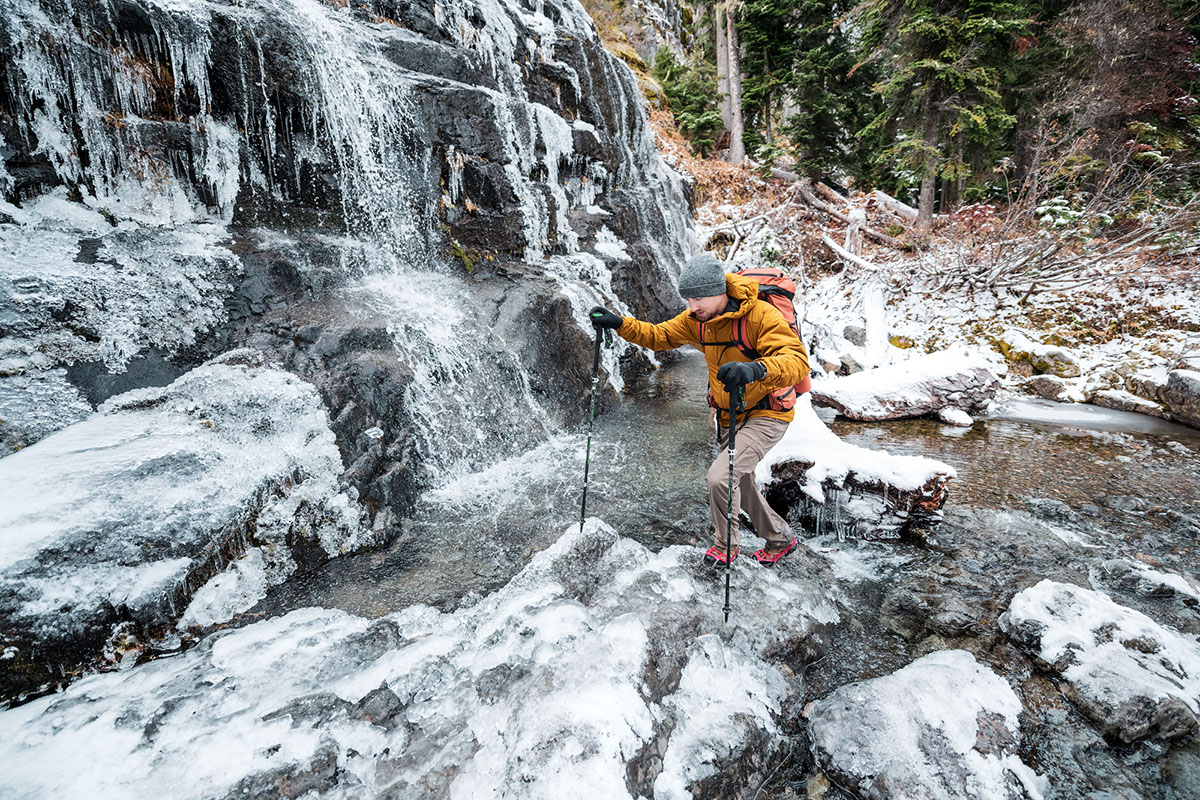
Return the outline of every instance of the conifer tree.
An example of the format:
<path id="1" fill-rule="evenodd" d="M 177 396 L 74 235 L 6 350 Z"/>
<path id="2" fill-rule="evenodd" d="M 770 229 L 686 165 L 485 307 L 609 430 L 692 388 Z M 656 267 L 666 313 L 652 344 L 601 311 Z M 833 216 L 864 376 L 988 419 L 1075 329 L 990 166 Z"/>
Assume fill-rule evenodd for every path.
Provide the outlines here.
<path id="1" fill-rule="evenodd" d="M 918 206 L 920 227 L 928 228 L 932 223 L 937 177 L 951 177 L 957 185 L 969 176 L 968 147 L 983 146 L 1008 135 L 1016 120 L 1007 108 L 1002 90 L 1016 37 L 1030 34 L 1032 4 L 1023 0 L 874 0 L 866 9 L 863 41 L 869 60 L 886 64 L 888 69 L 874 88 L 884 107 L 861 133 L 884 138 L 885 145 L 876 157 L 900 187 L 917 183 L 920 187 Z"/>

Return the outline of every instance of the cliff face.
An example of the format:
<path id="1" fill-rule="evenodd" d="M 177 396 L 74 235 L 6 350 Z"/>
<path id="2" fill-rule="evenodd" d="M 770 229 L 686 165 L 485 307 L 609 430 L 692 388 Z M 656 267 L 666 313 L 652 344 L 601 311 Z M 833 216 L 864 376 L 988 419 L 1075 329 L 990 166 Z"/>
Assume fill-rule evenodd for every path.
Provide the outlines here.
<path id="1" fill-rule="evenodd" d="M 575 419 L 588 383 L 589 331 L 579 325 L 587 306 L 600 301 L 646 316 L 664 315 L 676 305 L 673 272 L 692 244 L 685 184 L 657 157 L 632 75 L 601 47 L 590 19 L 575 2 L 378 2 L 142 0 L 32 0 L 0 9 L 1 228 L 6 252 L 0 270 L 0 442 L 12 451 L 87 415 L 95 404 L 122 390 L 167 383 L 206 358 L 247 343 L 316 385 L 328 405 L 348 473 L 376 524 L 392 530 L 418 489 L 440 474 L 467 469 Z M 605 357 L 609 373 L 619 372 L 616 354 Z"/>

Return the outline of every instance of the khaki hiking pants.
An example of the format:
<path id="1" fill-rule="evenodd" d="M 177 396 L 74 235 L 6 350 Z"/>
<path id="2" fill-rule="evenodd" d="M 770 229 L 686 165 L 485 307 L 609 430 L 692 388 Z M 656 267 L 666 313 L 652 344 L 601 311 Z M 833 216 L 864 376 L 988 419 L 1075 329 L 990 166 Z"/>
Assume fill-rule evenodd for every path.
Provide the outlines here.
<path id="1" fill-rule="evenodd" d="M 759 535 L 766 540 L 768 548 L 778 550 L 786 546 L 793 538 L 789 527 L 783 519 L 770 508 L 755 481 L 754 471 L 759 461 L 783 436 L 790 423 L 769 417 L 754 417 L 737 426 L 733 472 L 735 487 L 733 498 L 733 528 L 731 546 L 736 549 L 739 545 L 739 508 L 746 511 Z M 728 426 L 722 426 L 718 432 L 718 443 L 722 450 L 708 470 L 707 481 L 710 509 L 715 528 L 715 545 L 724 550 L 729 499 L 728 493 L 729 477 Z"/>

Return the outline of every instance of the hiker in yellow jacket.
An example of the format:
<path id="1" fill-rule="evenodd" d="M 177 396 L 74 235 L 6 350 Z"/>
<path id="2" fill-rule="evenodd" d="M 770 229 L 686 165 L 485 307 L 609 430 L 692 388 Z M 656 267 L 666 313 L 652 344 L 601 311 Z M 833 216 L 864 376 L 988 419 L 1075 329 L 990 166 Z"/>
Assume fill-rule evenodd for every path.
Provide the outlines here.
<path id="1" fill-rule="evenodd" d="M 665 322 L 654 324 L 613 314 L 600 306 L 591 310 L 593 325 L 614 330 L 624 339 L 656 351 L 690 345 L 703 352 L 707 363 L 710 404 L 717 408 L 718 440 L 722 450 L 707 473 L 709 504 L 715 530 L 715 545 L 705 554 L 705 562 L 715 565 L 730 562 L 738 556 L 738 510 L 744 508 L 767 547 L 754 553 L 757 561 L 771 566 L 794 549 L 796 542 L 786 522 L 770 508 L 755 482 L 754 471 L 759 461 L 783 436 L 794 415 L 791 405 L 778 399 L 809 374 L 807 350 L 776 307 L 758 298 L 759 284 L 752 278 L 725 272 L 724 264 L 709 253 L 690 258 L 681 272 L 678 291 L 688 303 L 688 310 Z M 729 473 L 727 452 L 729 395 L 727 388 L 745 387 L 745 410 L 736 415 L 737 445 L 734 460 L 733 530 L 728 535 L 732 557 L 726 551 Z M 751 360 L 738 345 L 744 344 L 759 357 Z"/>

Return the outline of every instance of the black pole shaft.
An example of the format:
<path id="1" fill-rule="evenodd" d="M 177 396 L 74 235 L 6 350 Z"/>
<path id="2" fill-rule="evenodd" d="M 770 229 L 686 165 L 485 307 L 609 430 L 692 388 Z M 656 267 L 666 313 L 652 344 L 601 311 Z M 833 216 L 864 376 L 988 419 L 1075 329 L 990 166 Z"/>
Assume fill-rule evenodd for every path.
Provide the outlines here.
<path id="1" fill-rule="evenodd" d="M 729 391 L 729 432 L 728 436 L 729 468 L 728 495 L 727 526 L 725 541 L 726 547 L 725 588 L 724 619 L 727 623 L 731 609 L 730 602 L 730 571 L 733 558 L 731 545 L 733 521 L 734 473 L 734 463 L 736 452 L 735 440 L 736 434 L 736 408 L 738 404 L 737 399 L 740 390 Z"/>
<path id="2" fill-rule="evenodd" d="M 590 406 L 588 420 L 588 432 L 585 456 L 585 468 L 581 506 L 580 532 L 582 533 L 586 514 L 586 500 L 589 481 L 590 463 L 590 450 L 595 412 L 596 396 L 598 386 L 602 331 L 599 327 L 595 327 L 596 336 L 591 388 Z"/>

